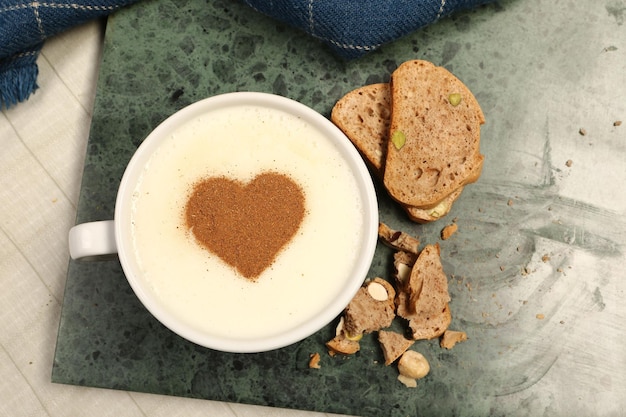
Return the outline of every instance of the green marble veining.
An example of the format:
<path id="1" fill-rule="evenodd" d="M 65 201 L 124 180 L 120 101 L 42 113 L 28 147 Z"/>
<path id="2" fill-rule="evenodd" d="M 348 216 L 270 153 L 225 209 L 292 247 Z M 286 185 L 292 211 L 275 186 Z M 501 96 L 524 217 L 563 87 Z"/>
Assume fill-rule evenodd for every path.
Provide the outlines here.
<path id="1" fill-rule="evenodd" d="M 615 222 L 618 216 L 558 195 L 564 167 L 553 162 L 552 147 L 566 131 L 567 117 L 577 113 L 569 106 L 545 106 L 592 71 L 603 53 L 623 54 L 623 49 L 609 48 L 626 37 L 626 28 L 612 9 L 590 5 L 564 8 L 544 0 L 507 0 L 456 15 L 350 63 L 336 58 L 314 39 L 260 15 L 237 2 L 222 0 L 147 0 L 113 15 L 109 20 L 81 192 L 77 223 L 112 218 L 116 191 L 125 166 L 137 146 L 156 125 L 177 110 L 201 98 L 232 91 L 265 91 L 293 98 L 328 116 L 335 101 L 348 91 L 364 84 L 385 81 L 401 62 L 419 57 L 449 68 L 473 90 L 487 117 L 481 146 L 487 162 L 480 182 L 466 188 L 447 220 L 422 226 L 411 223 L 379 188 L 380 220 L 418 235 L 426 243 L 440 242 L 452 298 L 453 327 L 467 331 L 471 340 L 449 351 L 440 349 L 436 341 L 420 341 L 413 347 L 428 357 L 433 372 L 412 391 L 396 381 L 397 369 L 383 365 L 382 354 L 373 334 L 363 338 L 361 352 L 351 357 L 329 357 L 323 344 L 334 335 L 334 322 L 304 341 L 279 350 L 258 354 L 227 354 L 195 346 L 167 330 L 142 307 L 126 281 L 117 260 L 70 263 L 52 378 L 54 382 L 366 416 L 504 415 L 524 409 L 533 416 L 555 408 L 547 394 L 531 389 L 551 368 L 561 352 L 553 345 L 571 329 L 579 313 L 562 305 L 565 294 L 547 291 L 559 282 L 558 268 L 568 264 L 568 251 L 615 251 L 616 236 L 575 220 L 591 210 Z M 553 243 L 554 268 L 536 280 L 527 277 L 526 268 L 544 266 L 536 260 L 548 240 Z M 599 279 L 597 287 L 576 292 L 588 312 L 602 312 L 601 293 L 607 282 Z M 390 249 L 379 245 L 369 276 L 390 276 Z M 461 232 L 446 242 L 438 238 L 442 226 L 456 217 Z M 309 354 L 322 353 L 322 369 L 308 369 Z M 564 235 L 571 231 L 585 234 L 586 242 L 573 244 Z M 506 395 L 526 390 L 530 393 L 524 405 Z M 534 102 L 550 108 L 550 116 L 537 115 Z M 605 32 L 585 25 L 588 18 L 604 24 Z M 539 310 L 550 316 L 543 322 L 534 317 Z M 541 121 L 530 127 L 522 127 L 528 118 Z M 625 109 L 621 103 L 608 111 L 617 114 Z M 619 143 L 619 139 L 606 132 L 604 140 Z M 583 111 L 591 111 L 591 104 L 578 103 Z"/>

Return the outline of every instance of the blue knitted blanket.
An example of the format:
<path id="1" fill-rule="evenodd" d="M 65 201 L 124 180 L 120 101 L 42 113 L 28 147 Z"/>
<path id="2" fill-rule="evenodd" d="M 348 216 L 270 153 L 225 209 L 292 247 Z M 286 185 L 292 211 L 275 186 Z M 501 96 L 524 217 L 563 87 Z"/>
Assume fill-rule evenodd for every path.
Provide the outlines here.
<path id="1" fill-rule="evenodd" d="M 326 44 L 337 54 L 346 59 L 353 59 L 461 9 L 465 9 L 489 2 L 494 0 L 242 0 L 246 4 L 260 12 L 304 31 Z M 107 15 L 138 0 L 0 0 L 0 107 L 9 107 L 28 98 L 37 87 L 37 68 L 36 59 L 45 39 L 78 24 Z"/>

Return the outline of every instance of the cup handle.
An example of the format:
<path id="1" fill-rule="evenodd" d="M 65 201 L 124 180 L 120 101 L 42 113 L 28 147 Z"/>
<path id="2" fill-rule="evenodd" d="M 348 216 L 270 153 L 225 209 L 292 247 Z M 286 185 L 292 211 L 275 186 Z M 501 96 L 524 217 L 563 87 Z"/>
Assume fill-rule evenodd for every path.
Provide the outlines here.
<path id="1" fill-rule="evenodd" d="M 80 259 L 104 255 L 117 254 L 117 246 L 115 238 L 114 220 L 106 220 L 104 221 L 98 221 L 79 224 L 71 228 L 69 232 L 69 250 L 71 259 Z"/>

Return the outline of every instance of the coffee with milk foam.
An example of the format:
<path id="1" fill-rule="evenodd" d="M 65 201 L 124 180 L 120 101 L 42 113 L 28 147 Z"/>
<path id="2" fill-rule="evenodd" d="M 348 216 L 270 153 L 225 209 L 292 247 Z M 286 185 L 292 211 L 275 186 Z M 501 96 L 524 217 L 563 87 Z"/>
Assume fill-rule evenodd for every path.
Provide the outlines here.
<path id="1" fill-rule="evenodd" d="M 334 145 L 319 131 L 301 119 L 277 109 L 242 105 L 214 111 L 188 122 L 175 130 L 152 155 L 142 174 L 133 195 L 132 226 L 133 246 L 141 268 L 163 306 L 173 315 L 190 323 L 198 330 L 219 336 L 247 338 L 293 328 L 311 318 L 319 308 L 319 299 L 330 301 L 336 296 L 357 260 L 363 235 L 363 215 L 363 203 L 349 166 Z M 226 179 L 244 188 L 263 173 L 272 173 L 288 178 L 299 187 L 303 195 L 304 213 L 295 233 L 280 249 L 271 263 L 253 279 L 248 279 L 236 268 L 197 239 L 185 218 L 185 209 L 196 184 L 207 179 Z M 255 249 L 237 245 L 240 256 L 248 256 Z"/>

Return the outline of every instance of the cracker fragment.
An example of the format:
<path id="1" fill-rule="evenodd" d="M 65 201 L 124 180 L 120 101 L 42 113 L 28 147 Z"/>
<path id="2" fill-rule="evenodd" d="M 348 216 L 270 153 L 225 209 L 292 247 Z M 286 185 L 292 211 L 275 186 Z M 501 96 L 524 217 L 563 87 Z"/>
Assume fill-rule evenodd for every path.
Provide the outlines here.
<path id="1" fill-rule="evenodd" d="M 403 288 L 399 290 L 396 298 L 397 314 L 409 321 L 409 326 L 414 339 L 431 339 L 440 336 L 448 327 L 452 319 L 449 305 L 450 297 L 448 291 L 447 277 L 444 273 L 440 258 L 440 249 L 438 244 L 434 245 L 427 245 L 421 252 L 412 269 L 409 279 L 405 284 Z"/>
<path id="2" fill-rule="evenodd" d="M 321 367 L 320 362 L 321 358 L 319 353 L 317 352 L 316 352 L 310 355 L 309 365 L 309 368 L 314 369 L 320 369 Z"/>
<path id="3" fill-rule="evenodd" d="M 385 365 L 390 365 L 406 352 L 415 342 L 414 340 L 407 339 L 404 335 L 394 331 L 382 330 L 378 332 L 378 340 L 382 348 L 385 359 Z"/>
<path id="4" fill-rule="evenodd" d="M 384 244 L 390 247 L 415 254 L 419 253 L 420 240 L 402 231 L 394 230 L 384 223 L 380 221 L 378 231 L 378 235 Z"/>
<path id="5" fill-rule="evenodd" d="M 398 251 L 394 253 L 394 276 L 396 284 L 399 288 L 402 288 L 409 278 L 413 267 L 418 256 L 415 254 L 403 251 Z"/>
<path id="6" fill-rule="evenodd" d="M 329 351 L 327 352 L 332 356 L 339 354 L 350 355 L 355 353 L 360 350 L 360 345 L 358 341 L 348 339 L 342 334 L 325 343 Z"/>
<path id="7" fill-rule="evenodd" d="M 458 225 L 455 223 L 451 223 L 443 228 L 441 232 L 441 237 L 444 241 L 445 240 L 449 239 L 452 235 L 458 231 Z"/>

